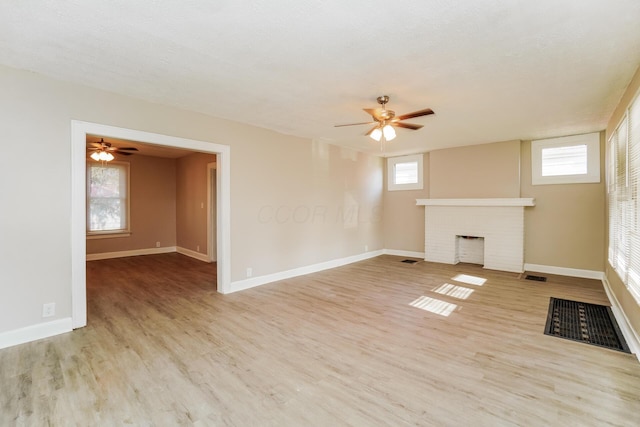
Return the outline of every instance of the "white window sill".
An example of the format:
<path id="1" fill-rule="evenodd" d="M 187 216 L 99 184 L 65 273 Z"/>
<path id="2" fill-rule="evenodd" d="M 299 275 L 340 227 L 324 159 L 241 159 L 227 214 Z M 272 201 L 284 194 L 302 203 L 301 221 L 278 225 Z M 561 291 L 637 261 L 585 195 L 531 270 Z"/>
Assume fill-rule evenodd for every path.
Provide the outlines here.
<path id="1" fill-rule="evenodd" d="M 101 233 L 95 233 L 87 234 L 86 237 L 87 240 L 101 239 L 116 238 L 120 238 L 129 237 L 131 234 L 131 232 L 103 232 Z"/>

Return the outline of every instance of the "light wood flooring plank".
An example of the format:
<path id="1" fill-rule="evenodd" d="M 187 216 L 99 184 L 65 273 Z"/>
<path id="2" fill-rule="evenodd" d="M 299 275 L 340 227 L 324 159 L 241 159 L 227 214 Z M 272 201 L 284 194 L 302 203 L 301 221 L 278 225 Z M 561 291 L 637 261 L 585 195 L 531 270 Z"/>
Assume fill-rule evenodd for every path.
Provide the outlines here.
<path id="1" fill-rule="evenodd" d="M 589 426 L 640 426 L 640 365 L 635 356 L 543 335 L 550 296 L 608 305 L 601 282 L 548 275 L 548 282 L 526 281 L 511 273 L 491 271 L 467 264 L 452 266 L 432 263 L 404 264 L 399 257 L 383 256 L 327 271 L 274 283 L 231 295 L 215 293 L 215 267 L 176 253 L 88 262 L 88 326 L 68 334 L 0 350 L 0 425 L 66 425 L 327 426 L 343 425 L 526 426 L 572 425 Z M 456 306 L 447 317 L 409 305 L 421 297 Z M 481 286 L 453 280 L 459 273 L 486 279 Z"/>

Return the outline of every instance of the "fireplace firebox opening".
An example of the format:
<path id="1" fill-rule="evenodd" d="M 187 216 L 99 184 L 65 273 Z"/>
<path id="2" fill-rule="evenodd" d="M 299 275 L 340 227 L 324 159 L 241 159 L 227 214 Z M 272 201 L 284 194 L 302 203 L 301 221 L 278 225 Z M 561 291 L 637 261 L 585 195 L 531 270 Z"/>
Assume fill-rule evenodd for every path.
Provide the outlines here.
<path id="1" fill-rule="evenodd" d="M 455 259 L 456 263 L 461 262 L 465 263 L 478 264 L 484 266 L 484 237 L 478 236 L 456 235 L 456 252 Z"/>

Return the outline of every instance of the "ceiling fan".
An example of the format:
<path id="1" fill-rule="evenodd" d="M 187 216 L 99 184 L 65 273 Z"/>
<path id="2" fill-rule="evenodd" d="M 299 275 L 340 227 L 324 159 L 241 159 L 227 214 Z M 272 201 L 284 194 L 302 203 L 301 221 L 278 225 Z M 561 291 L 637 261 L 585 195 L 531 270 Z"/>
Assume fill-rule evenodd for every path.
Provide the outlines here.
<path id="1" fill-rule="evenodd" d="M 404 128 L 412 130 L 417 130 L 423 127 L 423 125 L 408 123 L 404 123 L 403 120 L 429 115 L 434 114 L 433 110 L 429 108 L 398 116 L 396 116 L 394 111 L 386 109 L 386 105 L 389 101 L 389 98 L 386 94 L 377 98 L 377 102 L 381 105 L 381 108 L 371 109 L 362 109 L 372 116 L 373 121 L 347 124 L 335 125 L 335 127 L 339 127 L 370 124 L 375 126 L 364 134 L 381 143 L 382 150 L 382 137 L 386 141 L 390 141 L 396 137 L 394 127 Z"/>
<path id="2" fill-rule="evenodd" d="M 87 150 L 94 152 L 89 156 L 93 159 L 97 161 L 110 161 L 115 158 L 113 154 L 125 155 L 126 156 L 131 155 L 138 151 L 138 149 L 133 147 L 113 147 L 111 143 L 105 142 L 102 137 L 99 142 L 90 143 L 91 146 L 88 146 Z"/>

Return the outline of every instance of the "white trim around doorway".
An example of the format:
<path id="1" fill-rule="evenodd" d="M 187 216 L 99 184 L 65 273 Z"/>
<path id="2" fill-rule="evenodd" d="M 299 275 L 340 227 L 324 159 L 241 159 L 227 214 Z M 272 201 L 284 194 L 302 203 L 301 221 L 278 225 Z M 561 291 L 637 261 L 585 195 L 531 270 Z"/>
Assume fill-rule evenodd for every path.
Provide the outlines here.
<path id="1" fill-rule="evenodd" d="M 86 278 L 86 187 L 85 183 L 86 163 L 86 135 L 90 134 L 113 138 L 124 139 L 151 144 L 217 154 L 216 178 L 217 182 L 217 237 L 216 241 L 217 253 L 217 291 L 221 293 L 231 292 L 230 272 L 231 268 L 230 251 L 230 147 L 226 145 L 147 132 L 88 122 L 71 120 L 71 234 L 72 304 L 72 325 L 74 329 L 87 325 Z"/>
<path id="2" fill-rule="evenodd" d="M 217 215 L 217 196 L 214 199 L 213 194 L 217 195 L 218 191 L 217 178 L 216 183 L 215 194 L 213 187 L 213 179 L 217 173 L 216 171 L 217 167 L 215 162 L 207 163 L 207 251 L 206 262 L 216 262 L 217 258 L 215 254 L 214 247 L 216 243 L 216 231 L 214 221 Z"/>

